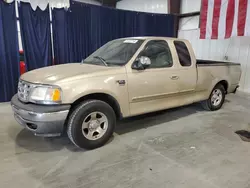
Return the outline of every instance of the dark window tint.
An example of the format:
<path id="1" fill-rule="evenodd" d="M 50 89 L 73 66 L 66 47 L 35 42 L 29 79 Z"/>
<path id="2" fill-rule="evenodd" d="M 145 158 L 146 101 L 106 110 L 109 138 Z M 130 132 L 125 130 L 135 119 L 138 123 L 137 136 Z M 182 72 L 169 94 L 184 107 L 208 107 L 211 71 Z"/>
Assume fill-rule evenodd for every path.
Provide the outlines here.
<path id="1" fill-rule="evenodd" d="M 190 54 L 185 43 L 181 41 L 174 41 L 174 46 L 175 44 L 176 49 L 180 64 L 183 66 L 191 66 L 191 59 Z"/>
<path id="2" fill-rule="evenodd" d="M 172 56 L 167 42 L 165 41 L 158 40 L 154 41 L 151 41 L 146 44 L 145 49 L 141 52 L 140 56 L 145 56 L 151 59 L 151 65 L 147 68 L 155 68 L 170 67 L 173 65 Z"/>

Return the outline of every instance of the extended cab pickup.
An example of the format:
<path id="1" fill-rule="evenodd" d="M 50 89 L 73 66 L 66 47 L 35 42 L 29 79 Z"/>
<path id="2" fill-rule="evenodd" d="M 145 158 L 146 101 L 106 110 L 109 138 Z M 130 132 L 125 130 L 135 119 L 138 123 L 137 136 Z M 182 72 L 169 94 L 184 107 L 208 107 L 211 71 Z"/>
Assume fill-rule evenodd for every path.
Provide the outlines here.
<path id="1" fill-rule="evenodd" d="M 112 136 L 117 119 L 185 105 L 200 101 L 206 110 L 216 110 L 220 109 L 224 101 L 226 94 L 234 92 L 238 86 L 241 74 L 240 64 L 214 61 L 196 60 L 192 47 L 188 41 L 173 38 L 155 37 L 134 37 L 114 40 L 109 42 L 96 51 L 80 63 L 75 63 L 53 66 L 39 69 L 28 72 L 21 76 L 18 88 L 18 93 L 12 98 L 11 103 L 14 113 L 15 119 L 22 125 L 36 135 L 45 136 L 57 136 L 66 131 L 71 141 L 78 147 L 92 149 L 104 145 L 108 140 Z"/>

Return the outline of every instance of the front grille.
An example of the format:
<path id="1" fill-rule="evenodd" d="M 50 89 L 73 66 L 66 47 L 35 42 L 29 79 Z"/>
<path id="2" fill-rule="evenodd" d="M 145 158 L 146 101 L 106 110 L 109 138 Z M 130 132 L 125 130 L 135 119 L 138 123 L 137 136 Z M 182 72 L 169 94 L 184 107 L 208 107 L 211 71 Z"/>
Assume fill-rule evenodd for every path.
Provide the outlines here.
<path id="1" fill-rule="evenodd" d="M 18 96 L 19 100 L 24 101 L 22 102 L 27 102 L 29 101 L 29 97 L 31 88 L 31 84 L 24 81 L 20 80 L 18 84 Z"/>

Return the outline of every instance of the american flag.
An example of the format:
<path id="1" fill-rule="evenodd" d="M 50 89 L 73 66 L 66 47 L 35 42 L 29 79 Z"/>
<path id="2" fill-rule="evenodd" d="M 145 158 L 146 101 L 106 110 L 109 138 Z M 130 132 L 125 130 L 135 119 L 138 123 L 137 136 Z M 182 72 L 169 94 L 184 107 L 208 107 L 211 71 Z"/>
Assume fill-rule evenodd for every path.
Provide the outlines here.
<path id="1" fill-rule="evenodd" d="M 229 38 L 235 36 L 250 36 L 250 0 L 202 0 L 201 12 L 200 19 L 200 39 L 222 39 Z"/>

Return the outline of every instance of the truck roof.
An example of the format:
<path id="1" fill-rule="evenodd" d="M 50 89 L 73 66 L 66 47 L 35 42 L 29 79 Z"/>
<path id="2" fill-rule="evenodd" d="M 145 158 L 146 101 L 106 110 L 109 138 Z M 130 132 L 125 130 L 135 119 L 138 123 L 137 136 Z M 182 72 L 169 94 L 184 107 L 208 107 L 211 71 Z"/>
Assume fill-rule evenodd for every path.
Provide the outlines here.
<path id="1" fill-rule="evenodd" d="M 166 37 L 152 36 L 139 36 L 137 37 L 131 37 L 121 38 L 124 39 L 135 39 L 148 40 L 146 39 L 155 40 L 153 39 L 160 40 L 177 40 L 184 41 L 184 42 L 188 40 L 176 38 Z"/>

